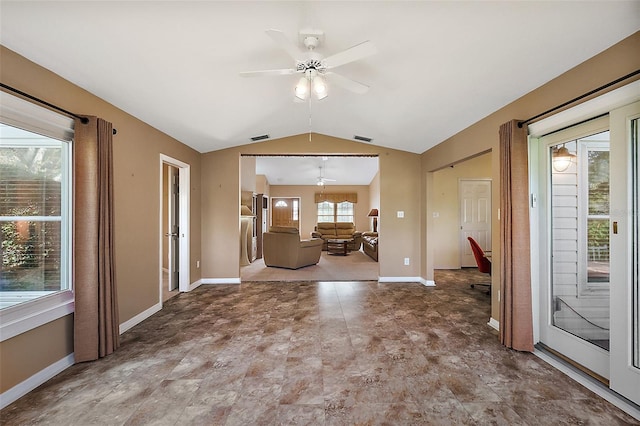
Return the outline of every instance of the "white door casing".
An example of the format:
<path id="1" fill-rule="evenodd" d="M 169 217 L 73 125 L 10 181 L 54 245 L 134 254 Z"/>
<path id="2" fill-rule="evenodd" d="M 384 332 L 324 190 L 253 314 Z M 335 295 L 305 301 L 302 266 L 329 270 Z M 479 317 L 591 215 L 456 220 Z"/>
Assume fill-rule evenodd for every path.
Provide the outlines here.
<path id="1" fill-rule="evenodd" d="M 159 164 L 159 173 L 160 177 L 159 194 L 160 205 L 161 205 L 163 194 L 162 182 L 163 164 L 167 164 L 178 169 L 179 177 L 179 185 L 183 190 L 179 190 L 179 233 L 178 237 L 179 243 L 179 271 L 185 271 L 179 274 L 179 279 L 178 288 L 180 292 L 187 292 L 190 288 L 190 248 L 190 185 L 190 165 L 181 161 L 160 153 Z M 162 229 L 162 209 L 159 209 L 159 235 L 160 241 L 159 248 L 159 264 L 162 265 L 162 239 L 165 238 Z M 159 283 L 160 295 L 159 293 L 160 304 L 162 304 L 162 268 L 159 268 Z"/>

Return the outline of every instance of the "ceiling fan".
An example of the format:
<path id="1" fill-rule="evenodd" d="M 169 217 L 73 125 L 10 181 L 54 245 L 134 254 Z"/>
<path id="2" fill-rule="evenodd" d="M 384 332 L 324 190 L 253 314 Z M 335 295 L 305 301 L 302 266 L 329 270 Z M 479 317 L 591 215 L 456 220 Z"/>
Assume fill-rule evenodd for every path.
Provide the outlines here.
<path id="1" fill-rule="evenodd" d="M 265 30 L 269 37 L 295 60 L 295 68 L 240 72 L 243 77 L 303 74 L 295 88 L 296 97 L 303 100 L 307 98 L 312 89 L 318 99 L 322 99 L 327 96 L 327 88 L 324 78 L 337 85 L 354 93 L 363 94 L 368 91 L 369 86 L 336 73 L 330 70 L 338 67 L 367 57 L 377 53 L 375 45 L 370 41 L 365 41 L 350 48 L 325 58 L 314 50 L 324 41 L 324 32 L 319 30 L 300 30 L 299 35 L 299 41 L 305 46 L 306 51 L 302 50 L 281 31 L 273 29 Z"/>
<path id="2" fill-rule="evenodd" d="M 318 177 L 317 178 L 317 183 L 315 183 L 319 186 L 324 186 L 326 182 L 335 182 L 336 180 L 334 179 L 323 177 L 322 170 L 322 166 L 319 166 L 319 170 L 320 172 Z"/>

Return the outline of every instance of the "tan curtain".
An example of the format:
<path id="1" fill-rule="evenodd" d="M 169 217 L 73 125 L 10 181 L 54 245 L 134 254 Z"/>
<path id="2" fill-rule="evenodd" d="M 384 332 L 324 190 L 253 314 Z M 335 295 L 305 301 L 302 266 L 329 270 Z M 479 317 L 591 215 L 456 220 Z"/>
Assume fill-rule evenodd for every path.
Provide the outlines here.
<path id="1" fill-rule="evenodd" d="M 357 193 L 327 193 L 319 192 L 315 194 L 315 203 L 320 203 L 326 201 L 336 203 L 345 202 L 347 201 L 353 203 L 357 203 Z"/>
<path id="2" fill-rule="evenodd" d="M 89 122 L 84 124 L 78 119 L 75 124 L 75 134 L 73 146 L 74 190 L 74 283 L 75 303 L 74 326 L 74 346 L 75 362 L 94 360 L 112 353 L 119 345 L 119 324 L 114 263 L 113 182 L 112 125 L 104 120 L 88 116 Z"/>
<path id="3" fill-rule="evenodd" d="M 500 340 L 503 345 L 521 351 L 533 351 L 533 339 L 530 270 L 528 160 L 527 134 L 526 125 L 519 129 L 516 120 L 501 125 L 499 134 L 500 138 L 501 213 L 500 228 L 501 235 L 500 314 Z"/>

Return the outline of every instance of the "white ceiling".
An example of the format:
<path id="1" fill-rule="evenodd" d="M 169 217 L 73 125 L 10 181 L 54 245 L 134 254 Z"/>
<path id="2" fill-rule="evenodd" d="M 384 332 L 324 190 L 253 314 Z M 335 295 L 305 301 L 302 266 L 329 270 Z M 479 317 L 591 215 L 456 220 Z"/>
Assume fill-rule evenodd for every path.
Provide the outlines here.
<path id="1" fill-rule="evenodd" d="M 499 2 L 477 1 L 351 1 L 256 2 L 238 1 L 164 1 L 116 2 L 0 1 L 0 43 L 203 153 L 251 142 L 250 137 L 268 133 L 273 139 L 311 131 L 350 140 L 355 134 L 373 138 L 373 144 L 418 153 L 422 152 L 628 36 L 640 29 L 640 2 L 589 1 L 507 1 Z M 299 29 L 310 27 L 323 30 L 326 36 L 318 51 L 327 57 L 368 39 L 376 45 L 379 54 L 335 69 L 342 74 L 371 86 L 370 92 L 360 96 L 331 85 L 326 100 L 311 103 L 311 124 L 308 104 L 292 102 L 296 75 L 242 79 L 238 72 L 293 67 L 293 61 L 263 31 L 277 28 L 296 41 Z"/>
<path id="2" fill-rule="evenodd" d="M 299 157 L 279 156 L 277 157 L 256 157 L 256 174 L 264 174 L 271 185 L 316 185 L 321 173 L 323 178 L 333 179 L 335 181 L 326 181 L 324 186 L 343 185 L 369 185 L 378 171 L 378 157 L 339 157 L 331 156 L 327 157 L 311 156 Z"/>

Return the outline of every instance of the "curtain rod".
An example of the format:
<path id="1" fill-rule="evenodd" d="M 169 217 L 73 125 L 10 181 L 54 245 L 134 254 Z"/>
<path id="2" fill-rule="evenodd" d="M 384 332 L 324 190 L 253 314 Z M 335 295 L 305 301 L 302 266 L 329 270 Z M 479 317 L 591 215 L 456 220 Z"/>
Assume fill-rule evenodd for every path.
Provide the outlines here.
<path id="1" fill-rule="evenodd" d="M 638 74 L 640 74 L 640 70 L 636 70 L 628 74 L 606 84 L 590 91 L 586 93 L 548 110 L 528 119 L 521 121 L 520 120 L 517 124 L 520 129 L 525 124 L 527 124 L 541 117 L 565 107 L 571 104 L 594 94 L 623 81 L 633 77 Z"/>
<path id="2" fill-rule="evenodd" d="M 0 82 L 0 87 L 4 88 L 21 96 L 37 102 L 55 110 L 63 113 L 68 116 L 73 117 L 78 119 L 84 124 L 88 123 L 89 120 L 85 117 L 76 114 L 43 100 L 17 89 Z M 117 129 L 113 128 L 113 135 L 117 134 Z"/>

